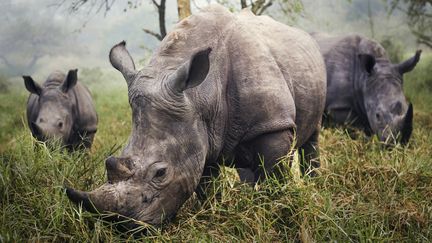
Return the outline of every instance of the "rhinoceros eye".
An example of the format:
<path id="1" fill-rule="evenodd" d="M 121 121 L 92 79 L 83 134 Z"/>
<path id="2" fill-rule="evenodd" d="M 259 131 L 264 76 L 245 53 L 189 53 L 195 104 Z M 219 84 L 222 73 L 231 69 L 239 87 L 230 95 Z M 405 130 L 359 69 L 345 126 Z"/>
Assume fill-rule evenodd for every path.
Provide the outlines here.
<path id="1" fill-rule="evenodd" d="M 166 173 L 166 168 L 160 168 L 162 169 L 158 169 L 155 174 L 154 178 L 159 178 L 163 177 Z"/>
<path id="2" fill-rule="evenodd" d="M 156 164 L 151 171 L 151 180 L 154 184 L 154 185 L 158 187 L 162 187 L 169 183 L 170 181 L 170 175 L 172 175 L 172 171 L 167 163 L 163 162 Z"/>

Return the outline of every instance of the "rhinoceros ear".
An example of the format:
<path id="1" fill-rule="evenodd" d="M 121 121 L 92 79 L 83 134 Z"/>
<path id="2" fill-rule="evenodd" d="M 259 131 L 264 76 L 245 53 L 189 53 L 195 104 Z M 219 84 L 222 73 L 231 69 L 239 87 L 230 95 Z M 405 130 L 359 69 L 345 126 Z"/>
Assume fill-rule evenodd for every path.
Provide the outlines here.
<path id="1" fill-rule="evenodd" d="M 207 49 L 199 51 L 193 55 L 191 59 L 180 66 L 170 77 L 168 81 L 170 83 L 170 87 L 175 91 L 182 92 L 187 89 L 192 88 L 202 83 L 206 78 L 209 71 L 210 67 L 209 55 L 211 51 L 211 48 L 207 48 Z"/>
<path id="2" fill-rule="evenodd" d="M 371 74 L 376 63 L 375 57 L 371 55 L 367 54 L 359 54 L 358 56 L 360 63 L 361 68 L 367 72 L 367 73 Z"/>
<path id="3" fill-rule="evenodd" d="M 414 56 L 407 60 L 397 65 L 397 68 L 400 74 L 404 74 L 404 73 L 412 71 L 418 62 L 419 62 L 422 50 L 417 50 Z"/>
<path id="4" fill-rule="evenodd" d="M 66 93 L 70 90 L 76 85 L 77 81 L 77 69 L 72 69 L 74 70 L 70 70 L 67 75 L 66 78 L 60 87 L 60 88 L 62 91 L 62 92 Z"/>
<path id="5" fill-rule="evenodd" d="M 112 48 L 109 54 L 109 58 L 112 65 L 115 68 L 122 73 L 128 85 L 129 86 L 132 80 L 132 79 L 136 73 L 135 65 L 133 60 L 126 48 L 126 43 L 127 42 L 123 41 L 113 47 Z"/>
<path id="6" fill-rule="evenodd" d="M 34 81 L 31 76 L 23 76 L 24 81 L 26 89 L 31 93 L 35 94 L 39 96 L 41 94 L 42 90 L 41 86 Z"/>

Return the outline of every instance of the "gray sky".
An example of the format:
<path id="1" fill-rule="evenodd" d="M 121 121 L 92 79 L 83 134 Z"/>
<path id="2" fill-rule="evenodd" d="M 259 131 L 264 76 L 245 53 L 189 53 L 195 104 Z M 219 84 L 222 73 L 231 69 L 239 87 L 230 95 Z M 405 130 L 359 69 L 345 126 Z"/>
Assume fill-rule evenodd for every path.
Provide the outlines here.
<path id="1" fill-rule="evenodd" d="M 127 6 L 124 1 L 118 0 L 105 17 L 102 10 L 100 14 L 89 14 L 85 11 L 71 15 L 65 8 L 51 6 L 59 0 L 0 0 L 0 19 L 4 24 L 0 28 L 0 55 L 5 55 L 11 65 L 16 66 L 17 72 L 28 72 L 43 76 L 56 69 L 65 70 L 77 67 L 81 68 L 98 66 L 102 68 L 111 68 L 108 59 L 108 52 L 112 46 L 122 40 L 126 40 L 129 50 L 137 60 L 143 59 L 146 51 L 141 46 L 145 46 L 152 49 L 157 45 L 156 39 L 144 33 L 141 28 L 157 30 L 157 15 L 152 5 L 145 2 L 136 9 L 129 9 L 125 12 L 123 11 Z M 168 8 L 167 13 L 167 25 L 171 26 L 176 20 L 176 8 Z M 32 57 L 39 54 L 46 54 L 39 58 L 33 70 L 26 70 L 25 66 L 31 61 Z M 4 61 L 0 59 L 0 70 L 10 69 Z M 176 1 L 168 0 L 167 5 L 173 5 Z"/>
<path id="2" fill-rule="evenodd" d="M 87 11 L 71 14 L 63 7 L 51 6 L 60 0 L 0 0 L 0 19 L 3 23 L 0 27 L 0 56 L 7 58 L 8 66 L 4 59 L 0 59 L 0 73 L 10 73 L 14 75 L 29 74 L 41 79 L 45 78 L 52 70 L 60 70 L 64 71 L 74 68 L 83 68 L 100 67 L 104 69 L 112 69 L 108 60 L 108 52 L 112 46 L 122 40 L 126 40 L 129 50 L 136 61 L 148 58 L 149 54 L 142 46 L 147 47 L 150 51 L 157 46 L 158 42 L 155 38 L 143 32 L 142 28 L 158 31 L 157 13 L 150 0 L 145 0 L 135 9 L 128 9 L 126 0 L 117 0 L 110 11 L 105 15 L 103 9 L 99 14 L 87 13 Z M 370 29 L 364 4 L 365 0 L 355 0 L 351 3 L 347 0 L 304 0 L 305 12 L 300 15 L 295 22 L 280 13 L 276 3 L 269 12 L 273 17 L 282 22 L 294 24 L 308 31 L 321 31 L 338 33 L 357 32 L 370 36 Z M 395 36 L 404 43 L 413 43 L 406 25 L 400 15 L 389 19 L 386 15 L 386 10 L 380 7 L 381 0 L 374 0 L 374 19 L 377 36 L 381 37 L 387 35 Z M 167 24 L 168 30 L 177 20 L 176 0 L 167 0 Z M 198 11 L 195 6 L 202 7 L 208 4 L 208 0 L 196 0 L 193 5 L 193 12 Z M 35 65 L 31 68 L 26 67 L 36 55 L 38 57 Z M 239 1 L 228 0 L 231 6 L 239 8 Z"/>

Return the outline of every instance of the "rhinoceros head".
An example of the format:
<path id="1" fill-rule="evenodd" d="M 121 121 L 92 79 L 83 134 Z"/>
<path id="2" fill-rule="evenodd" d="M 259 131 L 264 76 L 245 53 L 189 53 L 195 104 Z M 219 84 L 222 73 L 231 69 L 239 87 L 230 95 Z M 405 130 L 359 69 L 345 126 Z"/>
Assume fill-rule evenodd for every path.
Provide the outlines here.
<path id="1" fill-rule="evenodd" d="M 70 93 L 72 89 L 77 83 L 77 69 L 68 71 L 67 76 L 59 72 L 56 72 L 51 75 L 49 79 L 57 79 L 62 83 L 58 86 L 52 87 L 42 87 L 29 76 L 23 76 L 26 89 L 31 93 L 38 96 L 39 109 L 37 118 L 29 124 L 32 130 L 39 139 L 44 141 L 54 139 L 60 140 L 64 143 L 66 143 L 72 130 L 73 122 L 73 116 L 72 112 L 73 102 Z"/>
<path id="2" fill-rule="evenodd" d="M 364 105 L 370 127 L 375 134 L 377 134 L 380 140 L 388 144 L 392 144 L 399 141 L 403 144 L 407 143 L 410 137 L 412 130 L 413 108 L 412 104 L 408 103 L 403 92 L 403 74 L 414 69 L 420 58 L 421 51 L 419 49 L 413 57 L 399 64 L 392 64 L 385 58 L 375 59 L 373 55 L 363 54 L 359 55 L 360 66 L 364 74 L 365 80 L 362 90 Z"/>
<path id="3" fill-rule="evenodd" d="M 82 202 L 85 208 L 102 212 L 112 212 L 157 226 L 166 219 L 172 218 L 180 207 L 192 194 L 196 188 L 202 174 L 208 148 L 207 133 L 199 114 L 195 110 L 193 104 L 185 94 L 185 90 L 198 85 L 205 80 L 209 70 L 209 59 L 210 49 L 202 50 L 192 54 L 190 59 L 175 67 L 166 68 L 162 66 L 149 66 L 139 71 L 135 70 L 134 63 L 123 42 L 111 48 L 110 59 L 113 66 L 121 72 L 126 80 L 129 92 L 129 102 L 132 109 L 132 130 L 129 140 L 120 157 L 111 157 L 106 160 L 106 166 L 108 182 L 92 192 L 83 192 L 71 189 L 66 190 L 70 200 L 78 203 Z"/>

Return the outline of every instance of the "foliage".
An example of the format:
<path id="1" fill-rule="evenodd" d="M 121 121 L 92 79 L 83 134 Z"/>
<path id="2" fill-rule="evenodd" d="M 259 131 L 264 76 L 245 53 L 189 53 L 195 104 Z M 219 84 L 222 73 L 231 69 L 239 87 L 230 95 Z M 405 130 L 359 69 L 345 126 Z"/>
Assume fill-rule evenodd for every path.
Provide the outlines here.
<path id="1" fill-rule="evenodd" d="M 70 13 L 85 12 L 89 14 L 98 14 L 102 12 L 106 15 L 110 11 L 116 0 L 66 0 L 54 5 L 66 8 Z M 165 16 L 166 6 L 166 0 L 162 0 L 158 1 L 156 0 L 152 0 L 151 3 L 156 9 L 158 13 L 159 29 L 157 32 L 149 29 L 143 28 L 142 30 L 146 33 L 154 37 L 160 41 L 165 37 L 167 33 L 166 28 L 166 20 Z M 128 0 L 126 1 L 120 1 L 125 3 L 127 7 L 122 10 L 125 12 L 129 9 L 135 9 L 142 5 L 142 0 Z"/>
<path id="2" fill-rule="evenodd" d="M 207 200 L 201 204 L 194 196 L 188 200 L 179 212 L 175 221 L 159 229 L 154 229 L 147 235 L 134 235 L 118 232 L 113 225 L 95 217 L 69 202 L 64 191 L 65 185 L 85 190 L 94 189 L 106 181 L 104 159 L 111 154 L 118 154 L 120 146 L 124 145 L 130 131 L 130 109 L 128 104 L 126 88 L 120 77 L 105 74 L 101 76 L 99 70 L 86 70 L 81 73 L 81 79 L 93 80 L 90 89 L 94 95 L 100 121 L 93 148 L 88 154 L 77 152 L 69 154 L 57 148 L 50 150 L 42 143 L 37 142 L 32 138 L 23 118 L 27 94 L 21 89 L 10 89 L 8 93 L 0 95 L 0 241 L 10 242 L 37 241 L 107 242 L 118 241 L 207 241 L 230 242 L 234 241 L 255 242 L 321 242 L 338 241 L 342 242 L 391 241 L 417 242 L 432 240 L 432 170 L 430 145 L 432 141 L 432 102 L 430 92 L 422 88 L 422 81 L 430 77 L 432 56 L 425 56 L 414 71 L 405 77 L 405 90 L 415 109 L 415 125 L 412 139 L 407 147 L 398 146 L 391 150 L 383 150 L 379 141 L 361 136 L 355 140 L 350 139 L 343 130 L 330 129 L 321 131 L 320 143 L 322 164 L 321 175 L 315 178 L 300 178 L 297 164 L 280 180 L 271 178 L 255 187 L 240 184 L 234 170 L 224 167 L 221 176 L 214 181 Z M 107 84 L 107 77 L 112 83 Z"/>
<path id="3" fill-rule="evenodd" d="M 249 5 L 246 0 L 240 0 L 240 9 L 249 7 L 254 14 L 260 15 L 275 3 L 278 3 L 278 9 L 286 15 L 293 18 L 293 13 L 300 13 L 303 9 L 302 0 L 260 0 L 250 1 Z M 68 10 L 72 13 L 85 10 L 90 13 L 98 14 L 103 9 L 105 14 L 110 10 L 116 0 L 65 0 L 58 5 L 65 5 Z M 157 11 L 158 15 L 159 31 L 155 31 L 145 28 L 141 29 L 146 33 L 154 37 L 160 41 L 167 35 L 166 20 L 166 0 L 152 0 L 151 2 Z M 179 20 L 182 20 L 191 14 L 190 4 L 190 0 L 177 0 L 177 5 Z M 219 3 L 234 11 L 235 7 L 230 0 L 215 0 Z M 136 8 L 141 5 L 141 0 L 135 0 L 131 1 L 127 1 L 128 8 Z M 123 11 L 127 11 L 126 7 Z"/>
<path id="4" fill-rule="evenodd" d="M 391 9 L 390 14 L 396 8 L 402 11 L 407 15 L 408 19 L 408 24 L 410 28 L 412 33 L 418 38 L 418 42 L 432 48 L 432 0 L 391 0 Z"/>
<path id="5" fill-rule="evenodd" d="M 380 42 L 380 43 L 384 48 L 386 51 L 389 58 L 392 63 L 399 63 L 403 61 L 403 58 L 404 48 L 402 44 L 393 38 L 389 36 L 385 36 Z"/>
<path id="6" fill-rule="evenodd" d="M 66 28 L 54 20 L 53 15 L 46 15 L 36 16 L 32 20 L 20 17 L 27 8 L 20 4 L 11 4 L 6 8 L 0 8 L 0 20 L 2 23 L 0 26 L 0 66 L 6 68 L 2 72 L 14 75 L 21 74 L 22 72 L 31 73 L 34 69 L 38 61 L 42 58 L 49 55 L 54 55 L 61 52 L 63 54 L 71 52 L 78 52 L 74 49 L 69 48 L 73 42 L 73 38 Z"/>
<path id="7" fill-rule="evenodd" d="M 8 87 L 9 85 L 6 77 L 1 75 L 0 76 L 0 93 L 6 93 L 8 91 Z"/>
<path id="8" fill-rule="evenodd" d="M 430 111 L 432 102 L 432 94 L 431 96 L 432 88 L 432 56 L 423 54 L 420 61 L 417 65 L 414 71 L 406 74 L 404 76 L 405 81 L 404 86 L 405 91 L 412 95 L 409 96 L 413 103 L 417 105 L 417 109 L 424 111 Z M 404 57 L 408 59 L 408 56 Z"/>
<path id="9" fill-rule="evenodd" d="M 250 1 L 250 5 L 246 0 L 240 0 L 240 2 L 241 8 L 245 8 L 250 7 L 250 9 L 253 13 L 257 15 L 261 15 L 266 11 L 272 6 L 276 4 L 277 4 L 277 9 L 285 14 L 285 15 L 290 16 L 294 13 L 298 13 L 302 11 L 303 9 L 302 1 L 300 0 L 260 0 Z M 225 4 L 221 3 L 224 5 L 227 5 Z"/>

